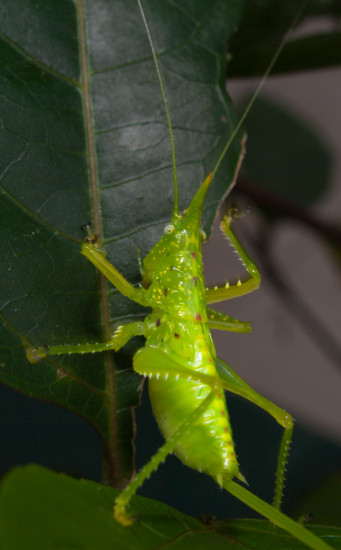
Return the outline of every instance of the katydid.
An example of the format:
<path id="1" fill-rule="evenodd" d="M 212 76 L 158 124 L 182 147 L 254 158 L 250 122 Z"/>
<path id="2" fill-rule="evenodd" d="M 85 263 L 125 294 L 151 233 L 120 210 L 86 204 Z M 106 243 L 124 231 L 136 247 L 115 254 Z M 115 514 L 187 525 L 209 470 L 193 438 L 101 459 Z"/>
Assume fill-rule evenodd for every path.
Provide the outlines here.
<path id="1" fill-rule="evenodd" d="M 279 511 L 282 497 L 287 456 L 292 435 L 293 423 L 292 416 L 256 392 L 225 363 L 217 358 L 210 329 L 217 329 L 246 333 L 250 331 L 250 325 L 209 308 L 210 304 L 246 294 L 258 288 L 260 281 L 259 271 L 237 239 L 231 227 L 235 213 L 231 209 L 221 223 L 222 231 L 239 256 L 249 277 L 234 284 L 206 289 L 204 280 L 201 250 L 202 245 L 201 218 L 206 195 L 213 178 L 245 118 L 247 111 L 243 115 L 215 166 L 205 179 L 184 214 L 179 212 L 177 175 L 172 127 L 164 86 L 148 26 L 140 0 L 137 0 L 150 44 L 164 102 L 170 137 L 174 178 L 174 204 L 171 222 L 165 227 L 163 236 L 144 259 L 142 265 L 142 284 L 139 288 L 131 285 L 106 258 L 98 237 L 87 227 L 88 233 L 81 251 L 117 289 L 123 295 L 141 305 L 152 309 L 145 319 L 118 327 L 109 341 L 102 343 L 41 347 L 32 347 L 27 350 L 27 357 L 33 363 L 48 355 L 100 352 L 110 350 L 118 351 L 134 336 L 143 335 L 146 340 L 144 347 L 138 350 L 133 359 L 134 371 L 149 378 L 149 392 L 154 413 L 166 441 L 156 454 L 119 495 L 114 506 L 114 518 L 125 527 L 134 523 L 126 509 L 134 493 L 169 453 L 173 452 L 187 465 L 211 476 L 217 483 L 265 517 L 312 548 L 326 550 L 329 546 Z M 245 483 L 236 458 L 224 393 L 225 389 L 240 395 L 267 411 L 284 429 L 278 459 L 274 502 L 272 507 L 234 481 L 234 477 Z M 249 109 L 280 52 L 279 48 L 247 110 Z"/>

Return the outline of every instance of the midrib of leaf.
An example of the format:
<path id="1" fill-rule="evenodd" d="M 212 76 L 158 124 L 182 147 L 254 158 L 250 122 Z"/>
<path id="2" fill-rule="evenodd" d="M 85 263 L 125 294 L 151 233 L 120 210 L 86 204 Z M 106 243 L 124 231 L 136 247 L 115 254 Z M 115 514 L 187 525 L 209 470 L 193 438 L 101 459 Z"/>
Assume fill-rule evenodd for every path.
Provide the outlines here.
<path id="1" fill-rule="evenodd" d="M 94 132 L 91 113 L 92 109 L 90 90 L 90 81 L 91 75 L 87 59 L 86 26 L 83 0 L 77 0 L 79 46 L 80 52 L 81 86 L 83 103 L 86 141 L 89 170 L 89 178 L 90 196 L 92 205 L 93 227 L 96 234 L 100 235 L 101 229 L 99 210 L 99 203 L 94 136 Z M 108 448 L 103 451 L 103 465 L 102 470 L 103 480 L 115 487 L 122 488 L 123 480 L 118 434 L 118 423 L 114 358 L 112 352 L 107 352 L 105 360 L 106 366 L 106 383 L 108 411 L 109 418 L 108 423 L 110 427 L 108 441 Z M 101 315 L 105 340 L 110 339 L 110 315 L 107 291 L 107 284 L 103 275 L 98 273 L 99 281 Z"/>

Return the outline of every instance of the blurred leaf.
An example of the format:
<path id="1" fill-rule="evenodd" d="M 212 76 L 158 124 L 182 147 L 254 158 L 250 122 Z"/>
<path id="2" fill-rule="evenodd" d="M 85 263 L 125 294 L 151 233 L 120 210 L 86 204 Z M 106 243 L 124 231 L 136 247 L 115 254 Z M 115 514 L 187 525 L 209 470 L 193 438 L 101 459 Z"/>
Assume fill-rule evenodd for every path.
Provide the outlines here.
<path id="1" fill-rule="evenodd" d="M 341 526 L 341 501 L 340 497 L 341 493 L 341 477 L 340 473 L 335 473 L 322 484 L 318 486 L 300 501 L 296 505 L 293 512 L 297 517 L 308 512 L 312 515 L 313 522 L 321 524 L 327 521 L 329 525 Z"/>
<path id="2" fill-rule="evenodd" d="M 104 550 L 116 548 L 123 549 L 152 549 L 164 547 L 180 550 L 189 548 L 202 549 L 212 548 L 224 550 L 242 547 L 246 549 L 261 550 L 285 549 L 298 550 L 306 547 L 290 537 L 281 530 L 263 520 L 235 520 L 219 522 L 205 523 L 185 515 L 159 502 L 139 497 L 134 498 L 131 505 L 131 511 L 138 516 L 139 521 L 129 528 L 122 527 L 112 517 L 113 501 L 118 492 L 108 487 L 84 480 L 78 481 L 61 474 L 56 474 L 36 466 L 18 468 L 6 477 L 1 488 L 0 511 L 0 531 L 2 550 L 16 550 L 23 548 L 27 550 L 93 550 L 97 548 Z M 314 533 L 333 543 L 333 548 L 341 548 L 341 534 L 339 528 L 313 527 Z"/>
<path id="3" fill-rule="evenodd" d="M 336 30 L 340 13 L 340 3 L 336 0 L 309 0 L 305 2 L 299 2 L 295 0 L 278 0 L 274 2 L 270 0 L 248 0 L 244 5 L 243 16 L 239 27 L 231 42 L 230 49 L 231 60 L 228 66 L 228 78 L 249 77 L 253 75 L 263 76 L 280 42 L 295 22 L 295 31 L 302 26 L 307 26 L 322 18 L 330 21 L 330 32 L 318 33 L 294 39 L 289 37 L 271 74 L 335 66 L 341 65 L 341 33 Z"/>
<path id="4" fill-rule="evenodd" d="M 265 99 L 258 99 L 247 118 L 245 125 L 247 129 L 248 138 L 247 145 L 247 154 L 242 169 L 243 177 L 254 184 L 259 192 L 263 190 L 274 196 L 279 200 L 283 199 L 290 202 L 294 207 L 307 207 L 327 192 L 331 170 L 331 158 L 321 139 L 305 121 L 296 116 L 287 109 Z"/>

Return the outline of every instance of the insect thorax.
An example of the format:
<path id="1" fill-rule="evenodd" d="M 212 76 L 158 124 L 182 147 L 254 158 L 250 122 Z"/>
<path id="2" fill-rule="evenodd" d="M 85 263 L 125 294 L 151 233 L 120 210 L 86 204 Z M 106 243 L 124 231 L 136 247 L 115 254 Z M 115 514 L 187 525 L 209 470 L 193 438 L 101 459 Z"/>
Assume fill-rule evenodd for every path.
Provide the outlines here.
<path id="1" fill-rule="evenodd" d="M 183 229 L 179 230 L 175 229 L 173 235 L 164 235 L 157 247 L 153 248 L 149 255 L 150 260 L 156 263 L 152 276 L 151 284 L 147 290 L 148 300 L 152 308 L 159 308 L 175 317 L 192 321 L 207 321 L 206 310 L 205 291 L 203 273 L 201 247 L 198 236 Z M 167 247 L 163 246 L 163 240 L 168 240 Z"/>

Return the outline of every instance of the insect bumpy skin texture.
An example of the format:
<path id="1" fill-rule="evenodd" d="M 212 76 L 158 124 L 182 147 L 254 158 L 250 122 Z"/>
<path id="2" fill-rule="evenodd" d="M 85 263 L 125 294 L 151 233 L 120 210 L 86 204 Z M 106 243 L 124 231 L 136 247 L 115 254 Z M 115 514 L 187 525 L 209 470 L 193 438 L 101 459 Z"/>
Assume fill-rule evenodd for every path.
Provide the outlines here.
<path id="1" fill-rule="evenodd" d="M 159 426 L 166 440 L 182 422 L 183 418 L 188 417 L 209 394 L 214 388 L 200 380 L 200 373 L 215 378 L 215 396 L 209 407 L 189 433 L 185 433 L 173 451 L 188 466 L 211 475 L 220 485 L 224 479 L 234 477 L 238 472 L 238 466 L 233 446 L 231 431 L 223 389 L 219 381 L 215 366 L 216 355 L 207 320 L 206 301 L 202 262 L 200 229 L 202 206 L 210 180 L 210 177 L 201 187 L 184 216 L 173 222 L 174 230 L 165 233 L 161 240 L 151 251 L 144 263 L 145 270 L 151 283 L 146 290 L 148 300 L 155 311 L 145 319 L 146 349 L 151 348 L 160 366 L 160 377 L 153 376 L 149 382 L 149 391 L 152 407 Z M 139 371 L 143 370 L 141 363 L 145 352 L 141 349 L 135 358 L 134 365 L 138 365 Z M 193 370 L 193 375 L 198 376 L 195 380 L 181 374 L 180 366 Z M 165 364 L 174 364 L 167 374 Z M 147 361 L 144 368 L 148 372 Z M 153 271 L 152 277 L 150 265 Z"/>

